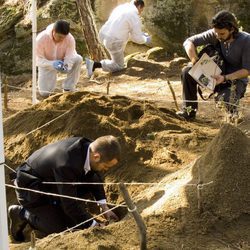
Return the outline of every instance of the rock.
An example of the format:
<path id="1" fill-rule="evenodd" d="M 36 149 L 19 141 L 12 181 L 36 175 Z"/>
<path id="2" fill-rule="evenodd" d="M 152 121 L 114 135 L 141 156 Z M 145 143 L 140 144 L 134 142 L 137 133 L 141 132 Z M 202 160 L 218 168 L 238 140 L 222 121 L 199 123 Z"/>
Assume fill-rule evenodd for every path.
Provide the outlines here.
<path id="1" fill-rule="evenodd" d="M 170 67 L 182 67 L 185 62 L 186 64 L 189 60 L 187 58 L 181 57 L 177 57 L 179 58 L 175 58 L 171 61 L 170 62 Z"/>
<path id="2" fill-rule="evenodd" d="M 156 61 L 160 61 L 166 59 L 166 52 L 164 48 L 160 47 L 155 47 L 153 48 L 148 50 L 146 54 L 147 54 L 147 59 L 151 59 Z"/>
<path id="3" fill-rule="evenodd" d="M 136 59 L 134 57 L 140 53 L 138 52 L 135 53 L 127 55 L 124 59 L 124 62 L 128 65 L 126 66 L 130 67 L 134 65 L 134 62 L 136 62 Z"/>
<path id="4" fill-rule="evenodd" d="M 15 25 L 15 30 L 16 38 L 18 39 L 22 38 L 26 38 L 31 35 L 32 23 L 30 22 L 28 22 L 24 20 L 22 20 L 22 21 Z"/>
<path id="5" fill-rule="evenodd" d="M 0 9 L 0 14 L 1 18 L 0 23 L 0 37 L 1 37 L 0 41 L 5 40 L 7 37 L 8 32 L 13 29 L 13 26 L 22 18 L 23 14 L 23 7 L 21 6 L 15 6 L 3 5 Z"/>

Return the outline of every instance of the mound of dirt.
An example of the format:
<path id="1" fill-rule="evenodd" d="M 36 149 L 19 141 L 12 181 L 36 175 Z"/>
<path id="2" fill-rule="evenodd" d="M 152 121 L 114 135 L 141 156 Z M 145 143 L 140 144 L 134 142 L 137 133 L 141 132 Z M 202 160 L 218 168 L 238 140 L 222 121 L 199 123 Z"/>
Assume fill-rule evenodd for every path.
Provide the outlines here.
<path id="1" fill-rule="evenodd" d="M 182 135 L 182 139 L 176 143 L 181 147 L 189 146 L 192 133 L 194 138 L 200 137 L 204 137 L 205 133 L 198 129 L 198 125 L 193 125 L 194 133 L 190 131 L 190 126 L 178 119 L 173 111 L 165 109 L 160 109 L 150 102 L 144 101 L 136 101 L 123 96 L 105 96 L 98 94 L 91 94 L 87 92 L 76 92 L 78 93 L 60 94 L 55 95 L 36 105 L 29 109 L 22 111 L 11 117 L 4 122 L 4 128 L 6 155 L 7 160 L 11 165 L 15 165 L 19 164 L 34 151 L 44 145 L 69 136 L 83 136 L 94 139 L 102 135 L 109 134 L 119 137 L 123 146 L 123 152 L 126 152 L 124 159 L 127 162 L 131 160 L 136 161 L 141 158 L 143 161 L 149 158 L 145 152 L 149 152 L 152 149 L 142 150 L 140 144 L 159 140 L 164 137 L 164 144 L 174 144 L 174 141 L 169 139 L 175 135 Z M 159 135 L 164 132 L 164 136 Z M 154 152 L 151 152 L 151 157 Z M 157 138 L 158 134 L 160 138 Z"/>
<path id="2" fill-rule="evenodd" d="M 141 210 L 143 217 L 149 217 L 154 214 L 174 217 L 178 222 L 178 226 L 181 232 L 196 230 L 206 233 L 218 226 L 224 226 L 229 223 L 238 223 L 243 220 L 249 227 L 250 209 L 250 203 L 249 199 L 250 187 L 249 183 L 250 173 L 249 169 L 250 155 L 250 139 L 239 129 L 226 123 L 209 145 L 203 154 L 196 162 L 185 167 L 161 179 L 159 186 L 147 188 L 142 192 L 138 198 L 138 206 Z M 197 184 L 204 184 L 198 196 L 197 188 Z"/>
<path id="3" fill-rule="evenodd" d="M 213 140 L 204 154 L 196 163 L 193 169 L 193 178 L 192 183 L 207 183 L 212 182 L 212 184 L 205 186 L 201 191 L 201 196 L 202 208 L 204 212 L 208 212 L 214 216 L 220 219 L 231 221 L 243 214 L 250 214 L 250 199 L 249 201 L 250 187 L 249 181 L 250 179 L 250 139 L 240 130 L 233 126 L 227 124 L 223 126 L 219 133 Z M 192 200 L 191 194 L 188 199 Z"/>
<path id="4" fill-rule="evenodd" d="M 175 187 L 179 185 L 180 174 L 175 173 L 179 168 L 185 178 L 188 176 L 186 169 L 181 169 L 185 165 L 196 158 L 204 148 L 214 134 L 216 130 L 194 123 L 187 123 L 179 119 L 172 110 L 165 108 L 159 108 L 152 102 L 135 100 L 122 96 L 106 96 L 85 92 L 57 94 L 30 108 L 16 114 L 5 121 L 4 126 L 6 157 L 7 164 L 14 168 L 25 160 L 32 152 L 46 144 L 71 136 L 83 136 L 93 139 L 106 134 L 111 134 L 117 136 L 122 144 L 123 158 L 122 165 L 109 171 L 105 175 L 106 182 L 160 182 L 165 178 L 177 181 Z M 117 249 L 138 249 L 138 242 L 135 225 L 129 219 L 115 224 L 106 229 L 90 229 L 80 233 L 67 235 L 71 240 L 76 249 L 85 249 L 89 242 L 93 243 L 102 234 L 102 243 L 98 240 L 97 245 L 103 243 L 103 248 L 93 247 L 88 249 L 112 249 L 111 246 Z M 165 193 L 156 187 L 151 196 L 145 195 L 150 189 L 150 185 L 132 185 L 127 187 L 131 195 L 141 211 L 150 206 Z M 41 249 L 73 249 L 68 245 L 69 241 L 58 238 L 52 242 L 48 238 L 40 242 Z M 110 185 L 105 187 L 109 202 L 116 203 L 123 201 L 117 186 Z M 164 221 L 159 229 L 162 233 L 167 228 L 175 227 L 179 222 L 165 216 L 163 209 L 160 215 Z M 13 190 L 7 189 L 7 197 L 9 205 L 15 203 L 15 195 Z M 151 219 L 152 212 L 144 217 L 153 225 L 157 224 L 159 219 L 157 216 Z M 172 209 L 176 209 L 184 203 L 181 197 Z M 104 232 L 116 239 L 115 243 L 109 242 Z M 74 237 L 81 238 L 77 247 L 74 241 Z M 154 235 L 156 231 L 152 228 L 148 230 Z M 126 242 L 128 238 L 133 239 L 132 242 Z M 151 246 L 156 249 L 152 239 Z M 27 245 L 21 245 L 20 249 L 27 247 Z M 190 182 L 191 178 L 182 182 Z M 158 236 L 156 232 L 154 239 Z M 9 170 L 5 173 L 8 175 Z M 50 242 L 48 246 L 46 242 Z"/>

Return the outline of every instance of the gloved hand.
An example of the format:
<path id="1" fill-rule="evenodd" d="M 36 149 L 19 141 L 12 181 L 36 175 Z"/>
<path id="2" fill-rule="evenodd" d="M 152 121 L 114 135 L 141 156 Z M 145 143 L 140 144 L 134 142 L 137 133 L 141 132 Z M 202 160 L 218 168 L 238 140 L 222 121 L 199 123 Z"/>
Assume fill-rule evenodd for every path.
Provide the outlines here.
<path id="1" fill-rule="evenodd" d="M 105 213 L 104 216 L 108 221 L 119 221 L 119 217 L 112 211 L 109 211 Z"/>
<path id="2" fill-rule="evenodd" d="M 109 211 L 109 207 L 105 204 L 100 204 L 102 211 L 102 212 L 106 212 L 104 215 L 105 218 L 109 221 L 119 221 L 119 217 L 112 211 Z"/>
<path id="3" fill-rule="evenodd" d="M 64 62 L 60 60 L 55 60 L 53 63 L 53 65 L 54 69 L 55 69 L 60 72 L 62 73 L 66 73 L 68 72 L 67 65 L 64 65 Z"/>
<path id="4" fill-rule="evenodd" d="M 151 36 L 146 36 L 146 40 L 145 44 L 147 45 L 151 44 L 152 39 Z"/>

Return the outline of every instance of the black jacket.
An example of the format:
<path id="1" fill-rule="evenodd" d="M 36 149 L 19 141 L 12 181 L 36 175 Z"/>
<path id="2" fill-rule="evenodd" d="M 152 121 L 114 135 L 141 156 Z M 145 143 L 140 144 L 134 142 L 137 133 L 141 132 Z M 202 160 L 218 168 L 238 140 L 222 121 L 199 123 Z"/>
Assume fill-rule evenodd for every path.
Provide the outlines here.
<path id="1" fill-rule="evenodd" d="M 79 137 L 72 137 L 74 138 L 65 139 L 52 144 L 47 145 L 34 152 L 27 160 L 24 164 L 17 169 L 17 173 L 16 182 L 19 187 L 27 187 L 74 197 L 79 196 L 79 190 L 85 188 L 85 185 L 49 185 L 41 184 L 41 182 L 102 182 L 101 178 L 95 171 L 89 171 L 86 175 L 84 169 L 84 165 L 86 158 L 89 145 L 91 141 L 87 139 Z M 78 224 L 85 220 L 89 219 L 91 216 L 85 210 L 82 202 L 76 200 L 64 198 L 60 198 L 62 208 L 67 216 L 71 219 L 73 224 Z M 106 199 L 103 185 L 89 185 L 91 193 L 92 193 L 96 200 Z M 32 206 L 32 203 L 41 198 L 41 196 L 33 193 L 30 198 L 29 195 L 24 195 L 24 200 L 30 200 L 26 201 L 19 200 L 21 204 Z M 83 228 L 89 226 L 92 222 L 92 221 L 83 226 Z M 17 192 L 22 193 L 22 190 Z"/>

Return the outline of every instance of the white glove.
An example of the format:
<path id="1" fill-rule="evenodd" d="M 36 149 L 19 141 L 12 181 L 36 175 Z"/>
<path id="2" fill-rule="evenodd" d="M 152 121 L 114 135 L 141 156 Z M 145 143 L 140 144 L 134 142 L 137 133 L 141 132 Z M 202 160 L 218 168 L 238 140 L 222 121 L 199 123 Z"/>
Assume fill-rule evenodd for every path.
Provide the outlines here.
<path id="1" fill-rule="evenodd" d="M 145 44 L 147 45 L 151 44 L 152 39 L 151 36 L 146 36 L 146 40 Z"/>

